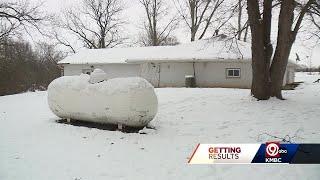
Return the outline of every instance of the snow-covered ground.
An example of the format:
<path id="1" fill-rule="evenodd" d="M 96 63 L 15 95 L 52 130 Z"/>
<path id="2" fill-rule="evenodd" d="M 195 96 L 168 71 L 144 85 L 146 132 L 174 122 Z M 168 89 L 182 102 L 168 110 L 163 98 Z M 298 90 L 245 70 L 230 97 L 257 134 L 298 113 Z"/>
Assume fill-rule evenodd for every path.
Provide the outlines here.
<path id="1" fill-rule="evenodd" d="M 193 179 L 300 179 L 320 179 L 320 165 L 188 165 L 187 160 L 197 143 L 251 143 L 275 140 L 275 136 L 296 142 L 320 143 L 320 83 L 315 84 L 311 83 L 320 77 L 320 75 L 309 75 L 297 72 L 296 81 L 307 81 L 295 90 L 284 92 L 285 101 L 273 99 L 269 101 L 256 101 L 250 97 L 250 91 L 241 89 L 207 89 L 165 88 L 156 90 L 159 101 L 159 111 L 155 119 L 151 123 L 156 129 L 145 129 L 146 134 L 132 133 L 128 134 L 116 131 L 109 131 L 56 123 L 57 118 L 48 108 L 46 97 L 46 92 L 26 93 L 15 95 L 0 97 L 0 180 L 76 180 L 121 179 Z"/>

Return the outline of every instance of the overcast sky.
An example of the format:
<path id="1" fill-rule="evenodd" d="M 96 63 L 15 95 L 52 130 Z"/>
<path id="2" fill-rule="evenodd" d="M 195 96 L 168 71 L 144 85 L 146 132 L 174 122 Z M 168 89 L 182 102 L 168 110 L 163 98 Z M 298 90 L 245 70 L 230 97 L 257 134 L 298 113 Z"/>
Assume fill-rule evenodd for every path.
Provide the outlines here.
<path id="1" fill-rule="evenodd" d="M 131 39 L 135 39 L 139 31 L 139 27 L 141 26 L 144 14 L 143 9 L 140 4 L 138 0 L 123 0 L 125 7 L 124 16 L 127 19 L 128 23 L 126 26 L 124 33 L 128 35 Z M 307 43 L 303 41 L 297 40 L 293 48 L 293 51 L 298 52 L 303 60 L 303 64 L 309 64 L 310 60 L 306 58 L 309 56 L 312 60 L 312 64 L 316 66 L 320 66 L 320 46 L 318 46 L 312 50 L 304 48 Z M 51 13 L 60 14 L 63 10 L 67 8 L 81 3 L 81 0 L 30 0 L 34 3 L 39 2 L 43 2 L 43 8 L 45 12 Z M 189 41 L 189 34 L 187 29 L 180 28 L 176 31 L 174 35 L 178 37 L 178 38 L 181 43 L 185 43 Z M 173 6 L 172 0 L 165 0 L 172 6 Z M 276 24 L 275 23 L 273 28 L 276 36 Z"/>
<path id="2" fill-rule="evenodd" d="M 125 32 L 124 33 L 129 35 L 131 39 L 132 38 L 131 36 L 135 37 L 140 30 L 144 16 L 144 11 L 143 6 L 139 4 L 139 0 L 123 0 L 125 9 L 124 8 L 123 16 L 127 23 L 125 26 Z M 80 5 L 82 1 L 83 0 L 42 0 L 40 1 L 44 3 L 44 8 L 47 12 L 59 14 L 69 7 L 69 8 L 73 6 Z M 180 28 L 174 33 L 178 38 L 181 42 L 187 42 L 189 39 L 188 34 L 185 29 Z M 172 0 L 166 0 L 171 5 L 169 6 L 173 6 Z M 39 0 L 31 0 L 34 2 L 39 2 Z"/>

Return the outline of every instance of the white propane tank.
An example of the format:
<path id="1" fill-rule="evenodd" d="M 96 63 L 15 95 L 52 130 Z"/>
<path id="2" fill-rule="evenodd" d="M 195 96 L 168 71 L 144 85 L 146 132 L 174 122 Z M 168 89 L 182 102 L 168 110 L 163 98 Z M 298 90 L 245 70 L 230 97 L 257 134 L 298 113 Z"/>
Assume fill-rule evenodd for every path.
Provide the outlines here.
<path id="1" fill-rule="evenodd" d="M 82 74 L 79 76 L 63 76 L 52 81 L 48 87 L 48 103 L 50 108 L 54 114 L 61 118 L 78 120 L 101 123 L 118 124 L 134 127 L 142 127 L 147 125 L 155 116 L 157 112 L 158 102 L 153 86 L 146 80 L 139 77 L 117 78 L 110 79 L 94 83 L 92 83 L 90 76 L 86 74 Z M 101 70 L 98 71 L 101 75 Z"/>

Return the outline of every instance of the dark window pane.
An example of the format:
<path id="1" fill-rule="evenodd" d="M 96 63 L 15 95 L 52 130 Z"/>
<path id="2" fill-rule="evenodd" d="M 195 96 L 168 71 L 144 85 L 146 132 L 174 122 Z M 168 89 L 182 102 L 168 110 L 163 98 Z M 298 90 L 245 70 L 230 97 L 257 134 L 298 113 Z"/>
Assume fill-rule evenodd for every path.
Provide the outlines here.
<path id="1" fill-rule="evenodd" d="M 234 75 L 235 77 L 239 77 L 240 75 L 240 70 L 234 70 Z"/>
<path id="2" fill-rule="evenodd" d="M 231 77 L 233 76 L 233 70 L 228 70 L 228 76 Z"/>

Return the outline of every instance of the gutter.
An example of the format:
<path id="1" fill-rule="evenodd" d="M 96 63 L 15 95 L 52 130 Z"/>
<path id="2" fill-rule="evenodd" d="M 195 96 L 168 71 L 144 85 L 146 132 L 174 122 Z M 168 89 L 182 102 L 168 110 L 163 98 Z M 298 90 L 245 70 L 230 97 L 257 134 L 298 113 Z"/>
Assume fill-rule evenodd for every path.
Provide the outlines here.
<path id="1" fill-rule="evenodd" d="M 131 63 L 138 63 L 155 62 L 161 63 L 171 62 L 175 62 L 190 63 L 207 62 L 241 62 L 245 63 L 247 62 L 251 62 L 251 60 L 249 59 L 232 59 L 214 58 L 191 58 L 186 59 L 180 58 L 175 58 L 171 59 L 167 58 L 156 58 L 154 59 L 128 59 L 124 62 Z"/>

